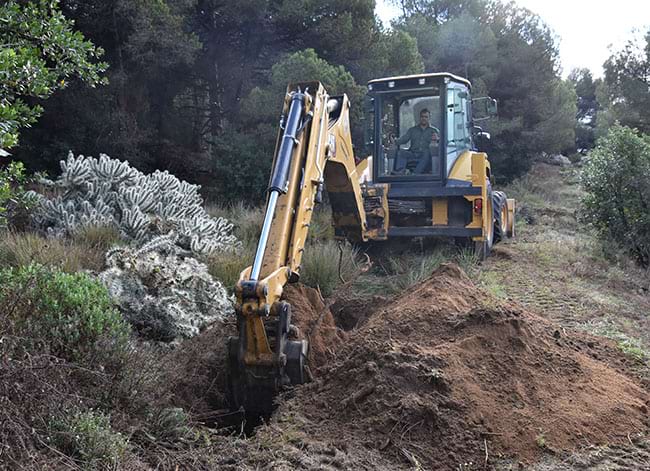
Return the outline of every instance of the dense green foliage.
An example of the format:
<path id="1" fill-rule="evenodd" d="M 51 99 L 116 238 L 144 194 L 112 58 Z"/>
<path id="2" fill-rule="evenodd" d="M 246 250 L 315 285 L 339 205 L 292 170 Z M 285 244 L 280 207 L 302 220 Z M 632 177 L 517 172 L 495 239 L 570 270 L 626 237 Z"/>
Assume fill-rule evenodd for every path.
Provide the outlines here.
<path id="1" fill-rule="evenodd" d="M 33 99 L 46 99 L 55 91 L 66 87 L 70 78 L 77 77 L 93 87 L 102 82 L 100 76 L 106 67 L 105 63 L 97 62 L 97 58 L 101 56 L 102 50 L 85 40 L 82 34 L 72 29 L 72 22 L 64 16 L 58 8 L 58 0 L 35 0 L 31 2 L 20 2 L 11 0 L 0 5 L 0 81 L 0 148 L 8 148 L 17 145 L 19 130 L 34 124 L 43 111 L 42 107 Z"/>
<path id="2" fill-rule="evenodd" d="M 637 129 L 645 133 L 650 132 L 650 31 L 642 38 L 633 38 L 620 50 L 614 52 L 603 65 L 604 71 L 604 78 L 594 79 L 590 71 L 583 69 L 574 70 L 569 76 L 569 81 L 573 83 L 578 99 L 578 108 L 576 128 L 576 150 L 584 151 L 594 147 L 596 139 L 605 135 L 611 126 L 617 123 Z"/>
<path id="3" fill-rule="evenodd" d="M 607 110 L 604 122 L 605 126 L 617 120 L 624 125 L 636 128 L 645 133 L 650 133 L 650 29 L 642 40 L 630 40 L 624 48 L 611 56 L 604 64 L 605 75 L 604 80 L 606 86 L 600 97 Z"/>
<path id="4" fill-rule="evenodd" d="M 594 147 L 596 138 L 595 131 L 597 120 L 597 114 L 600 108 L 600 105 L 597 98 L 597 87 L 602 86 L 602 82 L 600 79 L 594 80 L 591 72 L 587 69 L 576 69 L 570 72 L 568 79 L 574 86 L 577 97 L 577 108 L 575 136 L 576 138 L 576 150 L 582 151 L 590 149 Z"/>
<path id="5" fill-rule="evenodd" d="M 650 265 L 650 135 L 641 135 L 626 126 L 614 125 L 608 134 L 598 141 L 598 145 L 590 154 L 590 159 L 583 172 L 583 184 L 586 194 L 583 202 L 585 207 L 585 217 L 608 243 L 615 243 L 627 250 L 644 266 Z"/>
<path id="6" fill-rule="evenodd" d="M 143 172 L 166 168 L 182 178 L 203 184 L 207 195 L 233 200 L 260 201 L 268 175 L 285 87 L 289 81 L 319 79 L 334 93 L 347 92 L 352 102 L 352 132 L 358 145 L 361 140 L 361 102 L 365 81 L 384 76 L 422 72 L 447 71 L 466 76 L 474 83 L 474 95 L 490 94 L 500 101 L 500 119 L 483 125 L 494 135 L 493 159 L 496 174 L 507 178 L 525 170 L 539 151 L 555 152 L 574 147 L 575 99 L 569 85 L 560 79 L 556 45 L 550 30 L 536 15 L 515 5 L 486 0 L 423 0 L 399 2 L 403 13 L 388 30 L 375 17 L 375 1 L 248 0 L 244 2 L 205 0 L 116 0 L 64 0 L 60 8 L 82 33 L 105 51 L 110 85 L 90 90 L 77 82 L 50 100 L 40 124 L 25 136 L 18 155 L 32 168 L 56 171 L 56 162 L 70 150 L 93 155 L 103 152 L 129 161 Z"/>
<path id="7" fill-rule="evenodd" d="M 71 361 L 76 361 L 99 354 L 109 356 L 124 349 L 131 329 L 122 318 L 121 314 L 113 307 L 105 288 L 100 282 L 81 272 L 70 274 L 35 264 L 0 271 L 0 302 L 4 308 L 5 314 L 12 322 L 12 328 L 16 329 L 14 335 L 25 340 L 24 348 L 30 351 L 37 350 Z"/>
<path id="8" fill-rule="evenodd" d="M 252 203 L 260 201 L 267 181 L 285 87 L 291 81 L 320 79 L 332 93 L 347 92 L 352 102 L 352 132 L 357 145 L 362 135 L 361 106 L 364 83 L 371 78 L 408 73 L 447 71 L 468 77 L 473 83 L 475 97 L 489 94 L 499 101 L 499 118 L 480 123 L 494 137 L 490 154 L 498 179 L 509 179 L 524 172 L 539 153 L 571 152 L 593 148 L 595 139 L 617 120 L 640 129 L 647 128 L 648 47 L 633 42 L 607 60 L 605 80 L 595 80 L 587 70 L 575 70 L 566 81 L 561 79 L 557 43 L 551 31 L 537 15 L 513 3 L 506 4 L 491 0 L 413 0 L 394 2 L 402 12 L 388 30 L 375 17 L 375 1 L 248 0 L 244 2 L 205 0 L 90 0 L 62 0 L 61 11 L 98 49 L 85 42 L 78 54 L 104 52 L 110 83 L 105 87 L 89 88 L 79 81 L 65 81 L 66 88 L 48 100 L 46 110 L 37 127 L 25 133 L 17 154 L 30 168 L 56 171 L 57 163 L 70 149 L 95 156 L 101 151 L 128 161 L 144 172 L 162 168 L 204 186 L 205 196 Z"/>
<path id="9" fill-rule="evenodd" d="M 499 115 L 497 119 L 481 123 L 482 127 L 492 133 L 493 145 L 490 154 L 497 178 L 508 179 L 527 170 L 535 156 L 542 152 L 555 153 L 574 148 L 576 98 L 571 86 L 560 79 L 557 45 L 550 30 L 538 16 L 512 2 L 508 4 L 477 0 L 466 2 L 443 0 L 412 0 L 395 2 L 402 8 L 403 15 L 394 23 L 394 27 L 415 37 L 427 71 L 447 71 L 469 78 L 473 84 L 475 97 L 488 94 L 499 101 Z"/>

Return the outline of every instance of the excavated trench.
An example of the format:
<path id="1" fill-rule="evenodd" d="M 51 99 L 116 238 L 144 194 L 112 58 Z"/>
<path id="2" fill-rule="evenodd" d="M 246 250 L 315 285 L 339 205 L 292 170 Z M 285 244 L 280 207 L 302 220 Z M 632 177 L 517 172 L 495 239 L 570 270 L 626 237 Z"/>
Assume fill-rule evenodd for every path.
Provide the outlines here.
<path id="1" fill-rule="evenodd" d="M 345 454 L 348 465 L 366 466 L 369 461 L 383 464 L 376 469 L 398 469 L 418 463 L 428 469 L 458 469 L 458 462 L 481 463 L 488 451 L 493 456 L 512 457 L 525 462 L 535 462 L 545 450 L 570 451 L 587 445 L 628 442 L 630 435 L 648 433 L 650 422 L 648 414 L 650 386 L 634 375 L 625 356 L 610 341 L 578 332 L 568 331 L 513 304 L 500 301 L 474 285 L 456 265 L 444 265 L 427 280 L 395 299 L 370 302 L 340 299 L 327 308 L 317 291 L 303 286 L 287 286 L 286 297 L 293 307 L 294 321 L 310 342 L 310 363 L 314 380 L 279 398 L 279 406 L 270 421 L 276 431 L 290 426 L 298 429 L 308 444 L 330 447 Z M 196 345 L 193 368 L 210 367 L 188 391 L 201 391 L 204 410 L 224 409 L 225 368 L 220 350 L 228 331 L 209 331 L 195 341 Z M 215 424 L 232 426 L 221 417 Z"/>

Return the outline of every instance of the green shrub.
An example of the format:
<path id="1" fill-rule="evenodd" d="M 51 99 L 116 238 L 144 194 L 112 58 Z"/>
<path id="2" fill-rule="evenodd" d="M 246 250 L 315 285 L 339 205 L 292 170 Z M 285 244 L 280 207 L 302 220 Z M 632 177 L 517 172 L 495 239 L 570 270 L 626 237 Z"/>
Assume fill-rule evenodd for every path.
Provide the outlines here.
<path id="1" fill-rule="evenodd" d="M 0 300 L 10 327 L 14 330 L 17 335 L 25 339 L 25 348 L 44 350 L 52 354 L 71 361 L 81 360 L 89 355 L 95 358 L 112 358 L 114 354 L 125 349 L 128 341 L 130 329 L 118 311 L 113 307 L 106 290 L 100 282 L 83 273 L 67 273 L 40 265 L 33 264 L 28 266 L 7 269 L 0 271 Z"/>
<path id="2" fill-rule="evenodd" d="M 84 469 L 113 468 L 119 465 L 128 448 L 127 440 L 119 433 L 112 430 L 109 416 L 97 412 L 90 411 L 86 412 L 77 412 L 71 415 L 54 418 L 49 423 L 49 430 L 53 444 L 63 453 L 82 462 Z"/>
<path id="3" fill-rule="evenodd" d="M 619 244 L 626 250 L 643 266 L 650 266 L 650 137 L 637 134 L 634 130 L 616 124 L 610 130 L 608 134 L 598 141 L 598 145 L 589 155 L 589 160 L 583 171 L 582 183 L 586 193 L 583 199 L 584 219 L 592 225 L 603 239 Z"/>
<path id="4" fill-rule="evenodd" d="M 25 191 L 24 185 L 30 183 L 31 179 L 26 176 L 24 166 L 21 162 L 12 162 L 6 167 L 0 170 L 0 227 L 5 227 L 9 226 L 23 229 L 28 225 L 29 219 L 29 214 L 36 203 L 36 199 Z"/>

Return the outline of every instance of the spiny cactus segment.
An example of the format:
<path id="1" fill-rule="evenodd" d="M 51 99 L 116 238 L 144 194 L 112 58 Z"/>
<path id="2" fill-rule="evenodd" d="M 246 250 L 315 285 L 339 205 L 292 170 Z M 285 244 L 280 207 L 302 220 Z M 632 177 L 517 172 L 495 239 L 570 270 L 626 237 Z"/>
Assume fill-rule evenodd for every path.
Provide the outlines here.
<path id="1" fill-rule="evenodd" d="M 42 182 L 57 189 L 58 196 L 50 198 L 38 194 L 40 203 L 35 215 L 36 223 L 53 235 L 70 235 L 85 227 L 95 225 L 116 227 L 126 240 L 142 244 L 162 235 L 172 234 L 180 247 L 198 254 L 205 254 L 217 251 L 236 250 L 241 244 L 232 233 L 232 224 L 223 218 L 212 218 L 205 212 L 199 191 L 200 187 L 180 180 L 166 171 L 159 171 L 146 175 L 133 168 L 129 164 L 101 154 L 99 159 L 69 153 L 67 160 L 61 162 L 62 174 L 55 182 Z"/>
<path id="2" fill-rule="evenodd" d="M 138 249 L 129 247 L 121 247 L 110 250 L 107 254 L 107 269 L 98 276 L 108 289 L 111 297 L 126 317 L 144 337 L 155 340 L 168 341 L 191 337 L 199 333 L 207 324 L 233 314 L 233 305 L 221 283 L 212 279 L 205 265 L 190 257 L 182 257 L 174 236 L 161 236 L 151 240 Z"/>

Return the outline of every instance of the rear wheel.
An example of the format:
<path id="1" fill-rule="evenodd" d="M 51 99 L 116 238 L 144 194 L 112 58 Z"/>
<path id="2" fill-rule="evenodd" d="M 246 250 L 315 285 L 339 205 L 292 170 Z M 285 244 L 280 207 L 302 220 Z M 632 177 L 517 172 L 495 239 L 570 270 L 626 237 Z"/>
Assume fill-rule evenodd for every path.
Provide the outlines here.
<path id="1" fill-rule="evenodd" d="M 508 211 L 507 207 L 506 194 L 500 191 L 495 191 L 492 198 L 494 221 L 494 244 L 505 238 L 507 234 L 507 220 L 508 216 L 507 211 Z"/>

